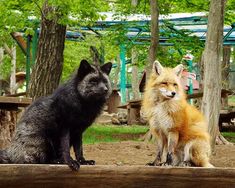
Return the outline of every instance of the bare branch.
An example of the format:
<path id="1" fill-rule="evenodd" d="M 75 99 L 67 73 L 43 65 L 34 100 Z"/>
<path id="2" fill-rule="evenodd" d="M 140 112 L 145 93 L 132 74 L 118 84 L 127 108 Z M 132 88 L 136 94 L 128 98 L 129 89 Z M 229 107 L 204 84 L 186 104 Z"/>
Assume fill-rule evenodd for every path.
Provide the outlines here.
<path id="1" fill-rule="evenodd" d="M 46 20 L 46 17 L 42 9 L 38 3 L 37 1 L 33 1 L 38 8 L 42 16 L 42 18 Z M 47 0 L 44 2 L 47 3 Z"/>

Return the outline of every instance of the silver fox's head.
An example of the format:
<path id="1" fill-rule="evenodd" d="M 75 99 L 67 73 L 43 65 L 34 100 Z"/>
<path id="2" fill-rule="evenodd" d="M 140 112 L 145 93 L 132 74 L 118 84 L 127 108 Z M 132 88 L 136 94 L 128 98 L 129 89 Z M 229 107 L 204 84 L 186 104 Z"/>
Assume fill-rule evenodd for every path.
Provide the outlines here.
<path id="1" fill-rule="evenodd" d="M 107 99 L 111 93 L 111 84 L 108 76 L 110 72 L 112 67 L 112 63 L 107 63 L 101 66 L 96 66 L 89 64 L 86 60 L 82 60 L 79 68 L 77 74 L 78 83 L 77 88 L 80 95 L 85 99 L 93 100 L 102 99 Z"/>

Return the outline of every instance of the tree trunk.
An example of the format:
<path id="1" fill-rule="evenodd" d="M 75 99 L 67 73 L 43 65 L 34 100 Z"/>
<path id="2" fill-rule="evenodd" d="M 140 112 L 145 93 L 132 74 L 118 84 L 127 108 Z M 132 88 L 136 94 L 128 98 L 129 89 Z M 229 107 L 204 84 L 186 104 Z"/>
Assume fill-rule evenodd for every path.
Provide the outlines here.
<path id="1" fill-rule="evenodd" d="M 146 81 L 147 81 L 149 77 L 152 70 L 152 67 L 154 62 L 156 58 L 157 50 L 158 44 L 159 46 L 159 11 L 158 0 L 150 0 L 150 4 L 151 20 L 151 38 L 149 51 L 149 55 L 148 60 L 149 58 L 148 64 L 146 67 Z M 143 139 L 146 141 L 148 141 L 152 139 L 152 136 L 150 131 L 149 131 L 144 135 Z"/>
<path id="2" fill-rule="evenodd" d="M 37 52 L 36 63 L 33 69 L 30 82 L 29 87 L 28 95 L 34 99 L 35 99 L 41 96 L 46 96 L 50 94 L 58 87 L 62 71 L 63 65 L 63 55 L 65 38 L 66 30 L 66 26 L 58 23 L 59 17 L 58 12 L 56 13 L 55 7 L 48 6 L 47 1 L 46 1 L 43 7 L 42 14 L 41 28 L 38 45 Z M 50 18 L 47 18 L 49 14 Z"/>
<path id="3" fill-rule="evenodd" d="M 150 0 L 151 24 L 151 38 L 149 52 L 149 58 L 148 65 L 146 67 L 146 72 L 147 80 L 151 72 L 153 63 L 155 61 L 157 52 L 157 49 L 159 41 L 159 12 L 158 1 L 156 0 Z"/>
<path id="4" fill-rule="evenodd" d="M 134 99 L 139 99 L 139 94 L 138 90 L 139 88 L 138 83 L 139 85 L 138 76 L 138 65 L 137 67 L 138 61 L 138 55 L 135 48 L 133 48 L 132 51 L 132 79 L 131 77 L 132 85 L 133 99 L 136 100 Z"/>
<path id="5" fill-rule="evenodd" d="M 220 112 L 221 102 L 221 55 L 223 40 L 224 11 L 225 4 L 225 0 L 211 0 L 209 14 L 208 19 L 208 23 L 206 41 L 203 60 L 204 62 L 204 74 L 203 79 L 204 85 L 203 89 L 202 110 L 206 117 L 208 121 L 209 125 L 209 132 L 211 136 L 211 144 L 213 152 L 215 146 L 216 138 L 218 135 L 219 129 L 218 125 Z"/>
<path id="6" fill-rule="evenodd" d="M 7 147 L 11 142 L 12 137 L 14 133 L 17 120 L 17 111 L 13 111 L 12 109 L 11 111 L 5 110 L 1 110 L 0 108 L 0 149 L 3 149 Z"/>

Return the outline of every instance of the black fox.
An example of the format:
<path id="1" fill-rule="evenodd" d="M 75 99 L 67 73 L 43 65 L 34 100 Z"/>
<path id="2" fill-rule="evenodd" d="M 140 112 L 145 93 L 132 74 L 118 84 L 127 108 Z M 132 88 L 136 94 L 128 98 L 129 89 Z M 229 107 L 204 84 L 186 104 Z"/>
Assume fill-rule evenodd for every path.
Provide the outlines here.
<path id="1" fill-rule="evenodd" d="M 92 165 L 96 162 L 92 160 L 87 160 L 83 157 L 82 140 L 82 133 L 90 126 L 101 111 L 107 99 L 111 93 L 111 85 L 108 76 L 112 67 L 112 63 L 107 63 L 99 67 L 99 66 L 90 65 L 86 60 L 82 60 L 79 68 L 73 78 L 56 90 L 52 95 L 38 99 L 29 106 L 20 120 L 17 126 L 15 135 L 10 146 L 5 150 L 0 151 L 0 163 L 39 163 L 43 164 L 54 163 L 67 164 L 74 170 L 78 170 L 81 164 L 87 164 Z M 70 155 L 70 147 L 73 147 L 76 159 L 74 161 Z"/>

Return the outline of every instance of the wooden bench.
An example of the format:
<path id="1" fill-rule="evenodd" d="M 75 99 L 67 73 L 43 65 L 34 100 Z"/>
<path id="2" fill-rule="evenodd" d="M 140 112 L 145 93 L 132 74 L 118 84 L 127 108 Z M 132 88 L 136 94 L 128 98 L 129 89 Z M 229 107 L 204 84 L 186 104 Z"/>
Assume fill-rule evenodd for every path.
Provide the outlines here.
<path id="1" fill-rule="evenodd" d="M 127 123 L 128 125 L 135 124 L 140 124 L 140 114 L 141 104 L 141 100 L 129 100 L 127 104 L 119 106 L 118 108 L 128 109 L 127 110 Z"/>
<path id="2" fill-rule="evenodd" d="M 219 124 L 219 128 L 221 132 L 223 129 L 223 128 L 222 124 L 225 123 L 230 123 L 232 119 L 235 119 L 235 108 L 231 109 L 223 110 L 220 111 Z"/>

